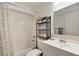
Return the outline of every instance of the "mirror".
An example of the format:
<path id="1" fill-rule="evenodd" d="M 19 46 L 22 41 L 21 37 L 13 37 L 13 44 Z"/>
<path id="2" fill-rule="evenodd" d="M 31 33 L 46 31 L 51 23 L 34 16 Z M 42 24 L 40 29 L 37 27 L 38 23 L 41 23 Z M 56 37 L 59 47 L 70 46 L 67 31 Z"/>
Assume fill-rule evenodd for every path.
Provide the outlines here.
<path id="1" fill-rule="evenodd" d="M 79 2 L 77 3 L 76 3 L 67 7 L 64 8 L 58 11 L 54 12 L 54 34 L 65 35 L 72 35 L 79 36 Z"/>

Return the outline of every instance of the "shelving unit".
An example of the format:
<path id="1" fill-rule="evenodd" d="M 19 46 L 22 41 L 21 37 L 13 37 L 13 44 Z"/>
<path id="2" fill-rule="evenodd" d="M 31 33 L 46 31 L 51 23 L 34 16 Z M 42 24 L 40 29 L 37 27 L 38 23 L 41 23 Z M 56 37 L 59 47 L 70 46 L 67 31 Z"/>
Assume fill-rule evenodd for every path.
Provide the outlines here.
<path id="1" fill-rule="evenodd" d="M 51 16 L 47 16 L 49 17 L 43 17 L 39 19 L 38 20 L 36 23 L 36 36 L 40 38 L 46 39 L 46 40 L 50 38 L 51 36 Z"/>

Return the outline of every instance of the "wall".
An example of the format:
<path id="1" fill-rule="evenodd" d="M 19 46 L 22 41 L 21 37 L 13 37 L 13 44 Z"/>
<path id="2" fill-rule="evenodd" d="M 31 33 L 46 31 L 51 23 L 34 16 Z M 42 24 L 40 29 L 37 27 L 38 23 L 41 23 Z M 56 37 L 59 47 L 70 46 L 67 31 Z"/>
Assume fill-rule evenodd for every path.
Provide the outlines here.
<path id="1" fill-rule="evenodd" d="M 44 5 L 36 9 L 38 12 L 37 18 L 39 16 L 44 16 L 42 17 L 47 16 L 51 16 L 51 35 L 55 34 L 54 33 L 53 24 L 53 3 L 49 3 L 51 4 Z"/>
<path id="2" fill-rule="evenodd" d="M 47 6 L 43 6 L 38 10 L 39 14 L 39 16 L 50 16 L 54 13 L 52 12 L 53 10 L 53 5 L 49 5 Z"/>

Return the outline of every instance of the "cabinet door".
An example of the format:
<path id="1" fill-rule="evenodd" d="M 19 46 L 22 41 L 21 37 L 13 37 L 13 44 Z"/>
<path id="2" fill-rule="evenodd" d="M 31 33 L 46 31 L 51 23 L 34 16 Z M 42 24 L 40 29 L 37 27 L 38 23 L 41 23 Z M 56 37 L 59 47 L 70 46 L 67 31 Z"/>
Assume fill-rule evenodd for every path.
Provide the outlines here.
<path id="1" fill-rule="evenodd" d="M 43 50 L 43 55 L 46 56 L 76 56 L 74 54 L 67 52 L 58 48 L 52 46 L 44 43 L 38 40 L 38 47 L 42 52 Z"/>

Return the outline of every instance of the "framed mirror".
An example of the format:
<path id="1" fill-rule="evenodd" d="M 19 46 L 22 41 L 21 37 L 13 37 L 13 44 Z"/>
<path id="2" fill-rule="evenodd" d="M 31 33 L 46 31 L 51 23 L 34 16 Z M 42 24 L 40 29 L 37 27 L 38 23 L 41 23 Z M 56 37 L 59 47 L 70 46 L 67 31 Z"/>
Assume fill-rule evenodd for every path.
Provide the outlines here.
<path id="1" fill-rule="evenodd" d="M 58 11 L 54 12 L 54 34 L 63 35 L 70 35 L 79 36 L 79 2 L 78 2 L 74 4 L 64 8 Z"/>

